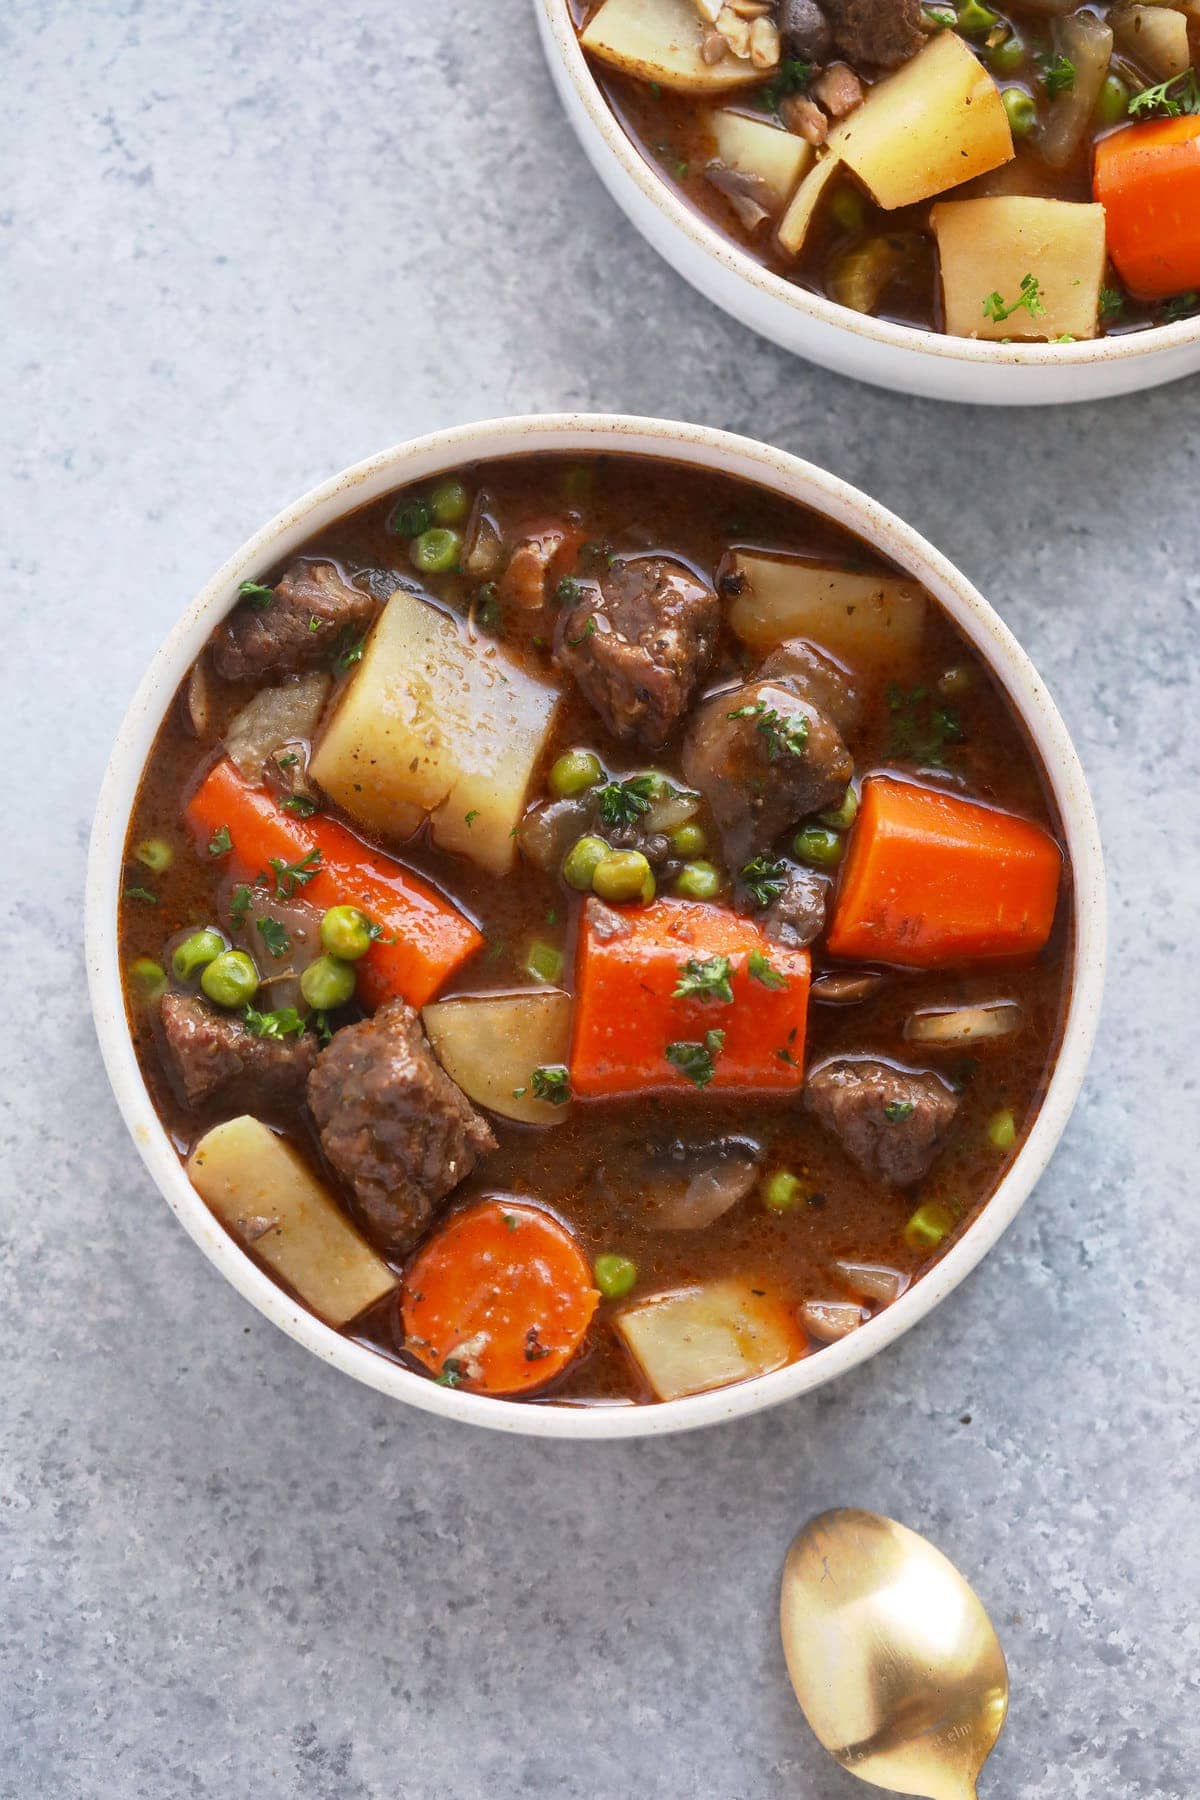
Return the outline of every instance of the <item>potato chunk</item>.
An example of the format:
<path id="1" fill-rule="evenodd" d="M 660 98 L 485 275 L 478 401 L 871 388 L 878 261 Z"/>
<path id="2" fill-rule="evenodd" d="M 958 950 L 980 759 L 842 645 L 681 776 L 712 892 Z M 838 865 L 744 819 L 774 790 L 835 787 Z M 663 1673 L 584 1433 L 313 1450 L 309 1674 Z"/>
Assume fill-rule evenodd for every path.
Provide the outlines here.
<path id="1" fill-rule="evenodd" d="M 766 652 L 791 637 L 809 638 L 854 667 L 891 668 L 910 660 L 919 650 L 927 603 L 923 589 L 916 583 L 891 574 L 869 575 L 795 560 L 740 554 L 734 560 L 734 574 L 743 578 L 743 586 L 728 608 L 728 620 L 735 633 L 758 652 Z"/>
<path id="2" fill-rule="evenodd" d="M 659 1400 L 670 1400 L 763 1375 L 800 1358 L 806 1344 L 792 1315 L 781 1299 L 758 1291 L 744 1278 L 732 1277 L 669 1293 L 623 1310 L 615 1319 L 616 1328 Z"/>
<path id="3" fill-rule="evenodd" d="M 780 247 L 787 255 L 798 256 L 804 247 L 822 199 L 831 180 L 841 169 L 842 165 L 837 157 L 829 156 L 811 166 L 800 183 L 777 229 L 777 239 Z"/>
<path id="4" fill-rule="evenodd" d="M 542 750 L 558 700 L 557 690 L 528 674 L 490 639 L 470 642 L 461 623 L 416 595 L 398 590 L 389 600 L 369 640 L 365 654 L 311 760 L 309 774 L 353 818 L 386 840 L 407 836 L 430 814 L 434 840 L 445 848 L 461 852 L 496 874 L 508 872 L 517 848 L 513 832 L 522 815 L 532 771 Z"/>
<path id="5" fill-rule="evenodd" d="M 987 172 L 1012 159 L 1014 151 L 1007 115 L 997 85 L 961 37 L 951 30 L 936 35 L 912 60 L 870 90 L 864 103 L 830 133 L 827 148 L 857 176 L 882 208 L 893 209 L 916 203 Z"/>
<path id="6" fill-rule="evenodd" d="M 398 1277 L 369 1246 L 294 1148 L 256 1119 L 245 1114 L 213 1127 L 197 1144 L 186 1164 L 190 1180 L 212 1211 L 246 1249 L 250 1249 L 320 1317 L 338 1329 L 397 1286 Z"/>
<path id="7" fill-rule="evenodd" d="M 813 160 L 814 149 L 802 138 L 777 126 L 723 108 L 712 113 L 710 123 L 720 160 L 728 168 L 760 179 L 780 210 L 785 206 Z"/>
<path id="8" fill-rule="evenodd" d="M 570 996 L 560 991 L 536 990 L 526 993 L 457 998 L 426 1005 L 421 1016 L 434 1051 L 445 1070 L 473 1102 L 505 1117 L 531 1124 L 552 1126 L 564 1122 L 571 1106 L 534 1098 L 532 1076 L 534 1069 L 563 1067 L 568 1061 L 571 1008 Z"/>
<path id="9" fill-rule="evenodd" d="M 1105 268 L 1105 218 L 1103 206 L 1041 198 L 995 196 L 941 203 L 932 210 L 932 223 L 939 249 L 947 333 L 985 339 L 1053 339 L 1066 334 L 1080 340 L 1097 335 L 1100 290 Z M 1039 312 L 1020 305 L 1001 320 L 987 315 L 984 304 L 992 294 L 999 294 L 1003 311 L 1020 298 L 1022 282 L 1032 275 L 1038 283 Z"/>
<path id="10" fill-rule="evenodd" d="M 605 0 L 579 38 L 584 50 L 623 72 L 677 91 L 710 94 L 763 81 L 765 70 L 727 53 L 716 63 L 705 63 L 700 49 L 707 30 L 691 0 Z"/>

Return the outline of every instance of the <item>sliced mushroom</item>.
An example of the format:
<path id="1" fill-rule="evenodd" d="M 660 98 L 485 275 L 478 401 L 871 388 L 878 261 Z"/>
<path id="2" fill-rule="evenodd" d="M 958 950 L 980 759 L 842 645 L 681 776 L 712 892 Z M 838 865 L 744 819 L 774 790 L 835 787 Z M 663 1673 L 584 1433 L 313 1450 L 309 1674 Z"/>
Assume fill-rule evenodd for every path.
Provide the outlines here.
<path id="1" fill-rule="evenodd" d="M 1022 1008 L 1014 1001 L 999 1001 L 984 1005 L 945 1009 L 930 1009 L 912 1014 L 905 1023 L 904 1036 L 908 1041 L 920 1043 L 928 1047 L 960 1048 L 964 1045 L 1010 1035 L 1021 1028 Z"/>
<path id="2" fill-rule="evenodd" d="M 602 1166 L 596 1177 L 601 1189 L 626 1202 L 635 1201 L 641 1222 L 651 1228 L 672 1231 L 700 1230 L 714 1223 L 750 1192 L 755 1185 L 760 1151 L 754 1140 L 731 1136 L 694 1143 L 679 1138 L 666 1143 L 625 1145 L 610 1167 Z"/>
<path id="3" fill-rule="evenodd" d="M 205 658 L 201 657 L 193 666 L 188 679 L 185 706 L 187 722 L 194 736 L 203 742 L 209 738 L 213 730 L 213 709 L 210 683 Z"/>
<path id="4" fill-rule="evenodd" d="M 895 1301 L 908 1288 L 910 1276 L 885 1265 L 870 1264 L 838 1259 L 833 1262 L 832 1266 L 850 1293 L 887 1305 Z"/>
<path id="5" fill-rule="evenodd" d="M 809 1335 L 824 1343 L 839 1341 L 858 1328 L 864 1321 L 864 1310 L 858 1302 L 809 1300 L 799 1308 L 800 1321 Z"/>
<path id="6" fill-rule="evenodd" d="M 571 797 L 535 805 L 527 810 L 518 828 L 517 843 L 524 857 L 537 868 L 547 873 L 557 872 L 570 847 L 588 830 L 592 813 L 592 801 L 587 797 Z"/>
<path id="7" fill-rule="evenodd" d="M 754 231 L 770 219 L 775 208 L 775 201 L 770 189 L 761 177 L 746 171 L 730 169 L 719 163 L 712 163 L 704 171 L 706 180 L 728 200 L 742 225 L 749 231 Z"/>
<path id="8" fill-rule="evenodd" d="M 487 511 L 486 497 L 481 493 L 477 496 L 466 534 L 466 548 L 463 559 L 463 571 L 472 579 L 485 580 L 497 574 L 503 562 L 503 539 L 499 526 Z"/>
<path id="9" fill-rule="evenodd" d="M 881 972 L 869 971 L 827 971 L 814 978 L 811 988 L 811 999 L 825 1004 L 843 1006 L 861 1003 L 871 999 L 881 990 L 886 978 Z"/>

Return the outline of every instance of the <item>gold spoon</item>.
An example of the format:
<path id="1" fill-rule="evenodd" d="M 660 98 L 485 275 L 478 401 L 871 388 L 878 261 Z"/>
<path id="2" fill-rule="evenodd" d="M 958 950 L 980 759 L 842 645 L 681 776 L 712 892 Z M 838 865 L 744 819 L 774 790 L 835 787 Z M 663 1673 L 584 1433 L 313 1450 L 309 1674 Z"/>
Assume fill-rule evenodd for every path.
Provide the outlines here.
<path id="1" fill-rule="evenodd" d="M 866 1511 L 839 1509 L 820 1514 L 800 1532 L 788 1551 L 782 1579 L 781 1630 L 787 1666 L 799 1704 L 819 1741 L 846 1770 L 879 1787 L 932 1800 L 976 1800 L 977 1778 L 1003 1727 L 1008 1705 L 1008 1675 L 1003 1651 L 981 1601 L 952 1564 L 923 1537 L 887 1518 Z"/>

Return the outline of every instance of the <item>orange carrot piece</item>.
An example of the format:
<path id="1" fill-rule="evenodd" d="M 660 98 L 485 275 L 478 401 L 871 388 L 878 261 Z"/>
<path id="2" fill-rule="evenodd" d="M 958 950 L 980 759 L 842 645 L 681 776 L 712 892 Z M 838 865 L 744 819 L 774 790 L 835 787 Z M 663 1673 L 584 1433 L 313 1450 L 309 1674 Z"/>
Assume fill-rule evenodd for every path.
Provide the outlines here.
<path id="1" fill-rule="evenodd" d="M 372 1007 L 398 995 L 420 1008 L 483 942 L 480 932 L 457 908 L 418 877 L 379 851 L 370 849 L 337 821 L 319 816 L 299 821 L 282 811 L 268 791 L 250 785 L 227 758 L 215 764 L 185 808 L 191 828 L 205 844 L 224 826 L 230 834 L 232 864 L 251 879 L 268 870 L 272 858 L 294 865 L 320 851 L 316 874 L 296 891 L 319 907 L 354 904 L 381 926 L 384 933 L 358 965 L 360 996 Z"/>
<path id="2" fill-rule="evenodd" d="M 575 1238 L 552 1216 L 527 1202 L 487 1199 L 454 1214 L 415 1256 L 404 1277 L 400 1298 L 406 1347 L 446 1384 L 492 1394 L 524 1394 L 559 1375 L 578 1351 L 600 1299 L 587 1261 Z"/>
<path id="3" fill-rule="evenodd" d="M 860 810 L 852 833 L 825 947 L 831 955 L 923 968 L 1030 957 L 1044 946 L 1053 924 L 1062 865 L 1061 847 L 1044 829 L 1026 819 L 907 782 L 877 775 L 864 783 Z"/>
<path id="4" fill-rule="evenodd" d="M 595 930 L 586 911 L 578 940 L 571 1076 L 573 1094 L 583 1099 L 662 1092 L 680 1093 L 734 1089 L 785 1094 L 802 1086 L 806 1019 L 811 966 L 808 952 L 771 943 L 754 922 L 718 906 L 663 898 L 646 908 L 621 909 L 628 934 L 605 937 Z M 728 956 L 733 1003 L 714 998 L 674 997 L 685 963 Z M 704 1050 L 707 1032 L 723 1032 L 723 1045 L 711 1052 L 712 1077 L 701 1089 L 667 1054 L 668 1045 L 690 1044 Z M 766 983 L 750 974 L 750 958 L 755 955 L 767 960 Z M 772 985 L 772 975 L 782 976 L 785 986 Z"/>
<path id="5" fill-rule="evenodd" d="M 1106 209 L 1108 252 L 1125 286 L 1139 299 L 1154 301 L 1200 288 L 1200 116 L 1187 115 L 1132 124 L 1101 139 L 1095 149 L 1094 196 Z"/>

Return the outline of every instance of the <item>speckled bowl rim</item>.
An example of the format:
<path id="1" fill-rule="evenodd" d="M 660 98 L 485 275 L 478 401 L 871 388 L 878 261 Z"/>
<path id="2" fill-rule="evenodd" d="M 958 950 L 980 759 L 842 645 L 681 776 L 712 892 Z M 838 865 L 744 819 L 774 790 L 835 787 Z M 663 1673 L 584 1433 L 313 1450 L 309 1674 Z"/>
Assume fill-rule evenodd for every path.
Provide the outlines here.
<path id="1" fill-rule="evenodd" d="M 919 353 L 951 363 L 1008 367 L 1075 367 L 1122 362 L 1200 344 L 1200 316 L 1127 334 L 1065 344 L 1003 344 L 988 340 L 964 339 L 862 315 L 789 282 L 757 262 L 685 203 L 656 171 L 617 119 L 598 85 L 582 49 L 565 0 L 533 0 L 542 13 L 562 65 L 598 138 L 647 198 L 694 247 L 778 303 L 869 342 Z"/>
<path id="2" fill-rule="evenodd" d="M 91 837 L 85 899 L 86 955 L 91 1001 L 103 1059 L 124 1119 L 153 1179 L 177 1218 L 219 1271 L 256 1309 L 320 1358 L 378 1391 L 441 1416 L 518 1434 L 577 1439 L 651 1437 L 739 1418 L 823 1386 L 883 1349 L 934 1308 L 986 1254 L 1023 1204 L 1062 1133 L 1082 1083 L 1100 1009 L 1105 949 L 1105 895 L 1098 827 L 1082 767 L 1057 709 L 1029 660 L 1001 619 L 950 562 L 900 519 L 839 478 L 776 448 L 703 426 L 616 415 L 562 414 L 501 419 L 447 429 L 389 449 L 326 480 L 254 534 L 203 587 L 157 652 L 128 709 L 104 776 Z M 850 528 L 930 590 L 998 673 L 1042 756 L 1063 822 L 1073 872 L 1076 928 L 1075 968 L 1061 1051 L 1034 1127 L 989 1204 L 937 1266 L 902 1297 L 850 1337 L 769 1376 L 660 1405 L 595 1407 L 505 1402 L 441 1387 L 332 1331 L 275 1285 L 218 1225 L 190 1183 L 152 1103 L 135 1058 L 122 998 L 116 927 L 125 834 L 144 763 L 175 692 L 215 625 L 231 607 L 242 579 L 258 578 L 325 524 L 390 490 L 468 462 L 543 451 L 638 454 L 723 470 L 803 503 Z"/>

